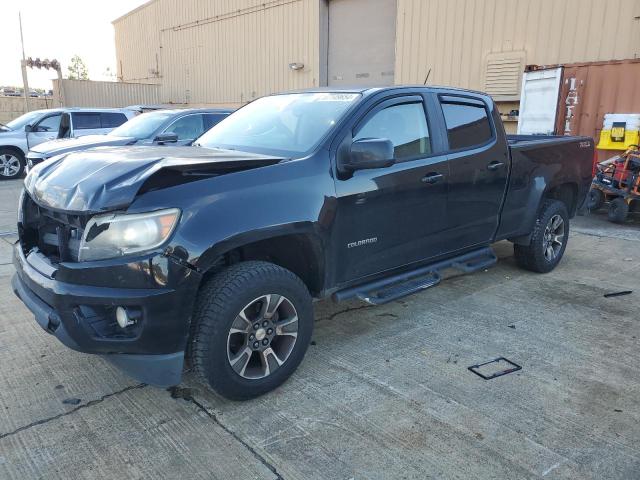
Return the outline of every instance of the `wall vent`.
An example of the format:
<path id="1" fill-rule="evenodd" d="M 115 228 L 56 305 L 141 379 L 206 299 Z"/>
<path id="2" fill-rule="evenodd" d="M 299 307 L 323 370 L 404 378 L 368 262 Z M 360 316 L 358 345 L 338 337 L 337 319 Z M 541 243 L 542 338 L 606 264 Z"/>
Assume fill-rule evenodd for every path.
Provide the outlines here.
<path id="1" fill-rule="evenodd" d="M 484 90 L 497 100 L 507 101 L 512 100 L 518 100 L 520 95 L 522 77 L 525 64 L 525 52 L 495 52 L 487 55 L 484 79 Z"/>

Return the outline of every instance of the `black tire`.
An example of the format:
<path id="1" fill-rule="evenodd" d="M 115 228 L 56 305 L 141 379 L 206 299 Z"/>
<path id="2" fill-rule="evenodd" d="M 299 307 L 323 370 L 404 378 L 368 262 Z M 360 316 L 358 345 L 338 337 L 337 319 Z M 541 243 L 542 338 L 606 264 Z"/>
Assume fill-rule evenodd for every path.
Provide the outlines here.
<path id="1" fill-rule="evenodd" d="M 569 217 L 567 209 L 564 203 L 556 200 L 545 200 L 540 209 L 531 238 L 529 246 L 514 244 L 514 251 L 516 262 L 521 268 L 535 272 L 542 273 L 546 273 L 552 271 L 558 264 L 562 258 L 567 244 L 569 233 Z M 552 227 L 551 223 L 556 217 L 560 217 L 563 223 L 562 233 L 557 235 L 551 235 L 561 240 L 561 245 L 549 244 L 548 229 Z M 553 256 L 549 259 L 548 250 L 549 246 L 553 249 Z"/>
<path id="2" fill-rule="evenodd" d="M 617 197 L 610 202 L 608 212 L 608 218 L 611 222 L 618 223 L 623 223 L 626 221 L 629 211 L 629 206 L 626 202 L 623 197 Z"/>
<path id="3" fill-rule="evenodd" d="M 313 327 L 313 310 L 311 297 L 304 283 L 290 271 L 270 263 L 258 261 L 250 261 L 231 266 L 217 274 L 202 287 L 197 298 L 192 325 L 192 334 L 188 351 L 190 364 L 201 379 L 220 395 L 233 400 L 245 400 L 267 393 L 282 384 L 296 369 L 302 360 L 310 343 Z M 255 351 L 249 354 L 242 373 L 235 371 L 232 364 L 230 345 L 232 341 L 231 325 L 236 329 L 241 314 L 258 299 L 267 294 L 284 297 L 288 307 L 292 306 L 297 314 L 297 335 L 283 363 L 278 366 L 272 364 L 277 356 Z M 245 370 L 256 358 L 264 366 L 263 360 L 275 367 L 262 378 L 244 378 Z M 247 334 L 241 334 L 243 339 L 239 350 L 249 350 L 254 342 L 249 340 L 249 333 L 253 332 L 250 320 Z M 274 328 L 281 313 L 274 313 L 271 318 Z M 274 333 L 273 342 L 267 349 L 272 347 L 274 352 L 278 334 Z M 258 323 L 266 317 L 258 317 Z M 264 335 L 265 329 L 260 330 Z"/>
<path id="4" fill-rule="evenodd" d="M 589 192 L 587 197 L 586 204 L 585 202 L 586 208 L 590 211 L 596 211 L 600 209 L 604 205 L 605 201 L 605 197 L 604 193 L 600 190 L 596 188 L 592 188 Z"/>
<path id="5" fill-rule="evenodd" d="M 24 172 L 26 163 L 24 155 L 21 151 L 10 148 L 4 148 L 0 147 L 0 180 L 10 180 L 20 178 Z"/>

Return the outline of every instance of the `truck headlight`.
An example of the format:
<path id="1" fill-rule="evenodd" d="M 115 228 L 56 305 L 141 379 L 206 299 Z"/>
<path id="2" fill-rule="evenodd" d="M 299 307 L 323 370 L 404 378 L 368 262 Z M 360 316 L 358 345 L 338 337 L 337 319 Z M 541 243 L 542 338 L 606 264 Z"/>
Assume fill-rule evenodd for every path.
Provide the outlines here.
<path id="1" fill-rule="evenodd" d="M 87 261 L 120 257 L 155 249 L 167 241 L 177 225 L 180 214 L 180 209 L 174 208 L 138 214 L 112 214 L 95 216 L 87 224 L 80 244 L 79 261 Z"/>

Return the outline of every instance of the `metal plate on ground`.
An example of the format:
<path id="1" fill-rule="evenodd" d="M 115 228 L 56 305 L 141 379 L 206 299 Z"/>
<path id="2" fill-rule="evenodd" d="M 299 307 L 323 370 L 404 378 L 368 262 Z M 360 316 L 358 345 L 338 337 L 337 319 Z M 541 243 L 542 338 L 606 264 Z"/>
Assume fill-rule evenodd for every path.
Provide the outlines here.
<path id="1" fill-rule="evenodd" d="M 468 369 L 469 370 L 482 378 L 488 380 L 521 370 L 522 367 L 503 357 L 500 357 L 493 360 L 483 363 L 470 366 Z"/>

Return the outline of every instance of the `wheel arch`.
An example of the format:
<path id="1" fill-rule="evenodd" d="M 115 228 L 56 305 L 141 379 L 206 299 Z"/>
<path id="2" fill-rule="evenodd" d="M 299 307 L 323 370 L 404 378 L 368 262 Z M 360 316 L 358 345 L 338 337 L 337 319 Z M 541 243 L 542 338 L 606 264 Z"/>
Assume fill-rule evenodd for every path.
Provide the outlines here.
<path id="1" fill-rule="evenodd" d="M 304 283 L 313 297 L 320 297 L 325 289 L 325 266 L 324 243 L 321 236 L 315 230 L 293 225 L 283 229 L 273 230 L 269 229 L 238 236 L 210 248 L 202 255 L 198 266 L 203 272 L 202 282 L 206 282 L 211 277 L 227 266 L 246 261 L 255 260 L 266 261 L 287 269 L 296 274 Z"/>
<path id="2" fill-rule="evenodd" d="M 578 208 L 578 185 L 574 182 L 564 182 L 547 188 L 540 201 L 539 208 L 545 200 L 550 199 L 558 200 L 565 204 L 570 218 L 574 217 Z"/>
<path id="3" fill-rule="evenodd" d="M 550 183 L 543 184 L 545 188 L 540 188 L 538 193 L 534 199 L 529 199 L 531 217 L 524 225 L 530 225 L 528 233 L 518 236 L 509 237 L 508 240 L 515 244 L 525 246 L 530 244 L 532 235 L 536 220 L 539 216 L 542 207 L 545 201 L 550 199 L 562 202 L 566 207 L 569 214 L 569 218 L 573 218 L 576 214 L 578 207 L 578 185 L 574 182 L 558 182 L 549 184 Z M 536 193 L 533 189 L 532 195 Z"/>
<path id="4" fill-rule="evenodd" d="M 0 150 L 9 150 L 19 155 L 23 162 L 25 160 L 26 152 L 25 152 L 19 147 L 15 145 L 0 145 Z"/>

